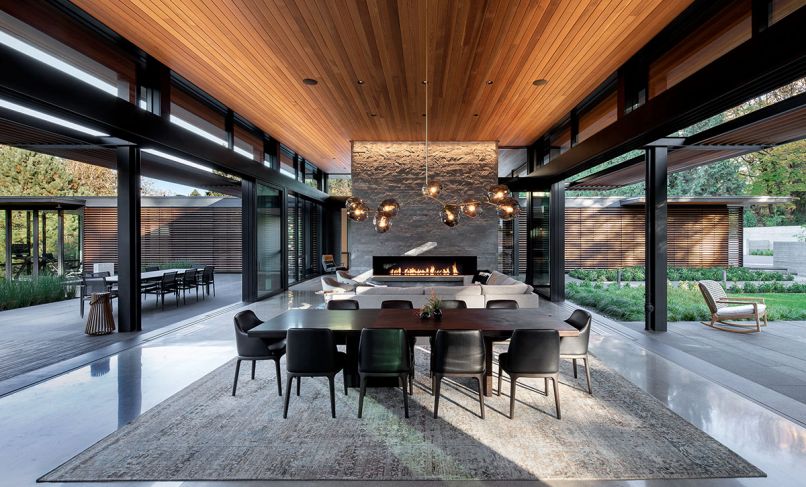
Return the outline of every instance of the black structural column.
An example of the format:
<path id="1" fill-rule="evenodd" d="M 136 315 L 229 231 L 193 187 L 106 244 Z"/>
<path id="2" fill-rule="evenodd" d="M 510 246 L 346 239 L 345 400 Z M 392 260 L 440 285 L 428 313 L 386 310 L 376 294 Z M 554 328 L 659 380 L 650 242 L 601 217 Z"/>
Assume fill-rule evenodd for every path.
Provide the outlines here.
<path id="1" fill-rule="evenodd" d="M 32 245 L 30 249 L 30 256 L 32 260 L 31 275 L 34 279 L 39 276 L 40 256 L 41 255 L 40 248 L 40 226 L 39 211 L 35 209 L 31 210 L 32 216 L 32 226 L 33 230 L 32 235 Z"/>
<path id="2" fill-rule="evenodd" d="M 11 209 L 5 209 L 5 236 L 4 234 L 5 242 L 5 279 L 10 282 L 13 276 L 12 261 L 12 214 Z"/>
<path id="3" fill-rule="evenodd" d="M 257 301 L 257 275 L 258 271 L 257 254 L 257 197 L 255 180 L 241 179 L 242 198 L 242 301 L 247 302 Z"/>
<path id="4" fill-rule="evenodd" d="M 120 332 L 141 331 L 140 270 L 140 252 L 141 248 L 140 235 L 141 218 L 140 205 L 140 149 L 135 146 L 117 148 L 117 171 L 118 249 L 118 287 L 119 291 L 118 308 L 118 328 Z"/>
<path id="5" fill-rule="evenodd" d="M 646 176 L 645 269 L 645 329 L 655 331 L 667 331 L 667 147 L 647 147 L 646 152 Z"/>
<path id="6" fill-rule="evenodd" d="M 564 257 L 565 245 L 565 184 L 563 181 L 552 184 L 550 191 L 549 208 L 549 236 L 550 240 L 549 245 L 549 259 L 550 298 L 553 302 L 565 300 L 565 261 Z"/>

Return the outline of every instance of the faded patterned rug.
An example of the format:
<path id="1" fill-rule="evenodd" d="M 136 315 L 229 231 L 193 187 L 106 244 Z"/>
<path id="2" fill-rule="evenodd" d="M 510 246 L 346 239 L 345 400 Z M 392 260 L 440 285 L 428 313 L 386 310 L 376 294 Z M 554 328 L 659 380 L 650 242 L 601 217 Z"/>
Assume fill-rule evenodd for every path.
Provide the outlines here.
<path id="1" fill-rule="evenodd" d="M 220 367 L 41 478 L 41 481 L 312 480 L 457 480 L 540 480 L 563 479 L 597 480 L 720 478 L 765 476 L 763 472 L 662 405 L 658 401 L 592 358 L 593 397 L 585 393 L 584 373 L 574 380 L 569 363 L 564 363 L 560 387 L 562 420 L 555 419 L 553 394 L 545 395 L 542 378 L 518 381 L 516 419 L 509 420 L 509 385 L 505 377 L 502 395 L 486 398 L 486 420 L 480 418 L 474 381 L 443 382 L 439 419 L 434 419 L 430 382 L 423 364 L 428 364 L 427 350 L 418 348 L 418 375 L 410 405 L 410 419 L 404 419 L 401 389 L 369 388 L 362 419 L 357 419 L 357 389 L 345 396 L 337 382 L 337 419 L 331 419 L 327 379 L 303 379 L 301 397 L 292 394 L 288 420 L 282 419 L 282 399 L 277 395 L 273 362 L 259 363 L 257 380 L 249 380 L 249 367 L 243 367 L 237 397 L 230 396 L 235 362 Z"/>

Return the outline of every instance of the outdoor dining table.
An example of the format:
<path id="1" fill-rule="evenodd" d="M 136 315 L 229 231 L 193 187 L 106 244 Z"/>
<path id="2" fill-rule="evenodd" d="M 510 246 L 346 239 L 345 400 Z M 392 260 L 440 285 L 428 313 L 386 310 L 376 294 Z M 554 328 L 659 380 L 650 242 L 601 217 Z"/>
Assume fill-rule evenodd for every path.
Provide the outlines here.
<path id="1" fill-rule="evenodd" d="M 455 309 L 443 310 L 443 318 L 439 321 L 432 319 L 420 320 L 417 310 L 384 309 L 341 310 L 293 309 L 274 317 L 247 332 L 250 337 L 271 338 L 283 338 L 289 328 L 326 328 L 332 330 L 337 337 L 343 338 L 347 348 L 347 364 L 345 368 L 345 380 L 350 388 L 360 385 L 357 369 L 359 335 L 363 328 L 402 328 L 411 336 L 434 336 L 437 330 L 480 330 L 485 337 L 486 359 L 486 375 L 483 387 L 484 394 L 490 396 L 492 391 L 492 348 L 494 342 L 508 339 L 516 329 L 545 329 L 558 331 L 560 336 L 579 336 L 578 330 L 561 319 L 535 309 Z"/>

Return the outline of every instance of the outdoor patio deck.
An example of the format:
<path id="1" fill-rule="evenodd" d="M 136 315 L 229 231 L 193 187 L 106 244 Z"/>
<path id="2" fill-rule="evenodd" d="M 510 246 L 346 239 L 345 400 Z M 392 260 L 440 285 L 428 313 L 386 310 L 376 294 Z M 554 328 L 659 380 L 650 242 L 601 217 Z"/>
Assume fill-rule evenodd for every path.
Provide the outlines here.
<path id="1" fill-rule="evenodd" d="M 0 382 L 116 343 L 137 338 L 141 333 L 116 333 L 100 336 L 88 336 L 83 333 L 87 314 L 83 319 L 79 313 L 79 303 L 77 299 L 63 301 L 0 312 Z M 217 274 L 216 279 L 216 296 L 209 296 L 196 302 L 195 293 L 188 295 L 187 304 L 182 304 L 177 308 L 172 297 L 166 297 L 165 309 L 155 308 L 153 295 L 144 299 L 143 312 L 143 332 L 149 332 L 241 301 L 241 274 Z M 117 314 L 117 301 L 113 300 L 113 308 Z"/>
<path id="2" fill-rule="evenodd" d="M 668 345 L 800 402 L 806 404 L 806 321 L 773 321 L 761 333 L 741 334 L 718 331 L 705 326 L 698 322 L 679 322 L 669 323 L 667 333 L 644 332 L 644 322 L 632 322 L 622 323 L 631 329 L 645 334 L 649 339 Z"/>

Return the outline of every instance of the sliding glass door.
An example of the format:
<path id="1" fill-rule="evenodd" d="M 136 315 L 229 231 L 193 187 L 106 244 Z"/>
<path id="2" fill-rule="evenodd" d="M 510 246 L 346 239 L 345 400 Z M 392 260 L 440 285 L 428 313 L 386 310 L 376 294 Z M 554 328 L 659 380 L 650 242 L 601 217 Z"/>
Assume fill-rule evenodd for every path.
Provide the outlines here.
<path id="1" fill-rule="evenodd" d="M 256 216 L 257 242 L 257 286 L 258 298 L 283 290 L 282 273 L 283 256 L 282 235 L 284 228 L 282 214 L 282 191 L 257 183 L 257 212 Z"/>

